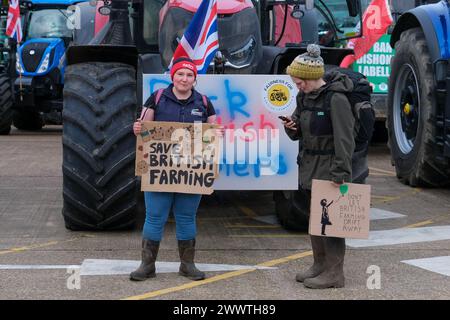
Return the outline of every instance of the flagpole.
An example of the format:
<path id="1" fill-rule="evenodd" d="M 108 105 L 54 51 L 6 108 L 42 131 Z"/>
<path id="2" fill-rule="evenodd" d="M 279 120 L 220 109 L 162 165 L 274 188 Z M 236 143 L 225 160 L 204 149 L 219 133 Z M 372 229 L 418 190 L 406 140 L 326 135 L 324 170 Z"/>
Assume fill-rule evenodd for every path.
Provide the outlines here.
<path id="1" fill-rule="evenodd" d="M 20 11 L 20 5 L 19 0 L 8 0 L 8 15 L 6 28 L 5 35 L 11 38 L 15 39 L 15 48 L 14 52 L 19 59 L 19 61 L 15 62 L 20 64 L 20 57 L 17 53 L 18 53 L 18 47 L 20 47 L 20 43 L 22 39 L 22 29 Z M 19 83 L 20 97 L 20 101 L 23 101 L 22 88 L 23 90 L 22 83 L 22 74 L 21 69 L 17 70 L 16 65 L 11 65 L 12 72 L 15 68 L 19 75 Z M 9 61 L 15 61 L 14 57 Z M 12 77 L 13 71 L 11 75 Z"/>
<path id="2" fill-rule="evenodd" d="M 21 69 L 20 67 L 18 71 L 19 75 L 19 89 L 20 101 L 23 102 L 23 95 L 22 78 L 22 74 Z M 16 42 L 16 52 L 18 51 L 18 47 L 20 47 L 20 42 Z M 18 56 L 19 62 L 18 60 L 19 65 L 21 65 L 20 54 L 18 54 Z"/>

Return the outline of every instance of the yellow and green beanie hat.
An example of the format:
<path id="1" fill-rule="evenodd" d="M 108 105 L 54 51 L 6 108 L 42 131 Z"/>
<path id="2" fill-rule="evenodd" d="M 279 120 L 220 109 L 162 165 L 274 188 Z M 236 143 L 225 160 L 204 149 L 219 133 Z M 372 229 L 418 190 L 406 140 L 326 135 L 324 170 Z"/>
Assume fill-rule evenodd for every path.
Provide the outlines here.
<path id="1" fill-rule="evenodd" d="M 288 67 L 286 71 L 288 75 L 305 80 L 316 80 L 322 78 L 325 72 L 323 59 L 320 55 L 321 51 L 319 46 L 315 44 L 311 44 L 307 46 L 307 52 L 303 54 L 297 56 Z"/>

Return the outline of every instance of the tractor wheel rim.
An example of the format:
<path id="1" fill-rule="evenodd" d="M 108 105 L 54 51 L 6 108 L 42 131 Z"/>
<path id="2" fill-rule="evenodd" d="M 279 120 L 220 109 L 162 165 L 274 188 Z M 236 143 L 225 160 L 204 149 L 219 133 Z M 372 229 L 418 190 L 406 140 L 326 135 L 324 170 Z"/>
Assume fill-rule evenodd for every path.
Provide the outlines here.
<path id="1" fill-rule="evenodd" d="M 411 152 L 414 147 L 420 116 L 420 95 L 417 76 L 412 65 L 406 64 L 400 68 L 398 79 L 395 85 L 393 107 L 393 120 L 395 136 L 398 147 L 403 154 L 407 154 Z"/>

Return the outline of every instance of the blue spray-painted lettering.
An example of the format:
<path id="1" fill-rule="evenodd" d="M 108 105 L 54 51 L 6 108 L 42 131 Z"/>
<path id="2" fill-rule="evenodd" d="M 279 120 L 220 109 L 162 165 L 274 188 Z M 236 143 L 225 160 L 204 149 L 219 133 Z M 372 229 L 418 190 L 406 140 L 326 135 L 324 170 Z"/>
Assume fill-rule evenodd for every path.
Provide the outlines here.
<path id="1" fill-rule="evenodd" d="M 244 176 L 248 176 L 249 174 L 248 169 L 247 171 L 248 165 L 246 164 L 240 164 L 236 163 L 234 164 L 233 165 L 233 170 L 236 176 L 242 177 Z"/>
<path id="2" fill-rule="evenodd" d="M 259 158 L 257 159 L 257 163 L 253 165 L 254 172 L 254 176 L 257 178 L 259 178 L 261 174 L 260 173 L 260 166 L 261 162 Z"/>
<path id="3" fill-rule="evenodd" d="M 231 119 L 234 120 L 236 116 L 235 117 L 235 113 L 239 113 L 243 114 L 246 118 L 251 117 L 249 113 L 243 110 L 243 108 L 247 102 L 247 98 L 242 92 L 238 91 L 231 91 L 230 85 L 230 81 L 228 79 L 223 83 L 225 84 L 226 92 L 226 97 L 228 101 L 228 107 Z"/>
<path id="4" fill-rule="evenodd" d="M 287 165 L 282 154 L 279 154 L 279 166 L 277 174 L 280 175 L 284 175 L 286 174 L 288 170 Z"/>
<path id="5" fill-rule="evenodd" d="M 224 157 L 221 162 L 219 164 L 219 172 L 222 172 L 225 168 L 226 172 L 225 175 L 228 176 L 230 176 L 230 165 L 224 164 L 226 163 L 226 159 Z"/>
<path id="6" fill-rule="evenodd" d="M 219 165 L 219 172 L 224 175 L 228 177 L 233 173 L 239 177 L 250 176 L 250 169 L 253 169 L 253 177 L 257 178 L 261 178 L 261 161 L 258 157 L 256 164 L 250 164 L 246 163 L 242 164 L 237 163 L 231 164 L 226 164 L 226 160 L 225 157 Z M 276 174 L 279 175 L 285 175 L 288 170 L 287 165 L 282 154 L 279 154 L 279 165 L 278 170 Z M 225 169 L 225 173 L 223 172 Z"/>

